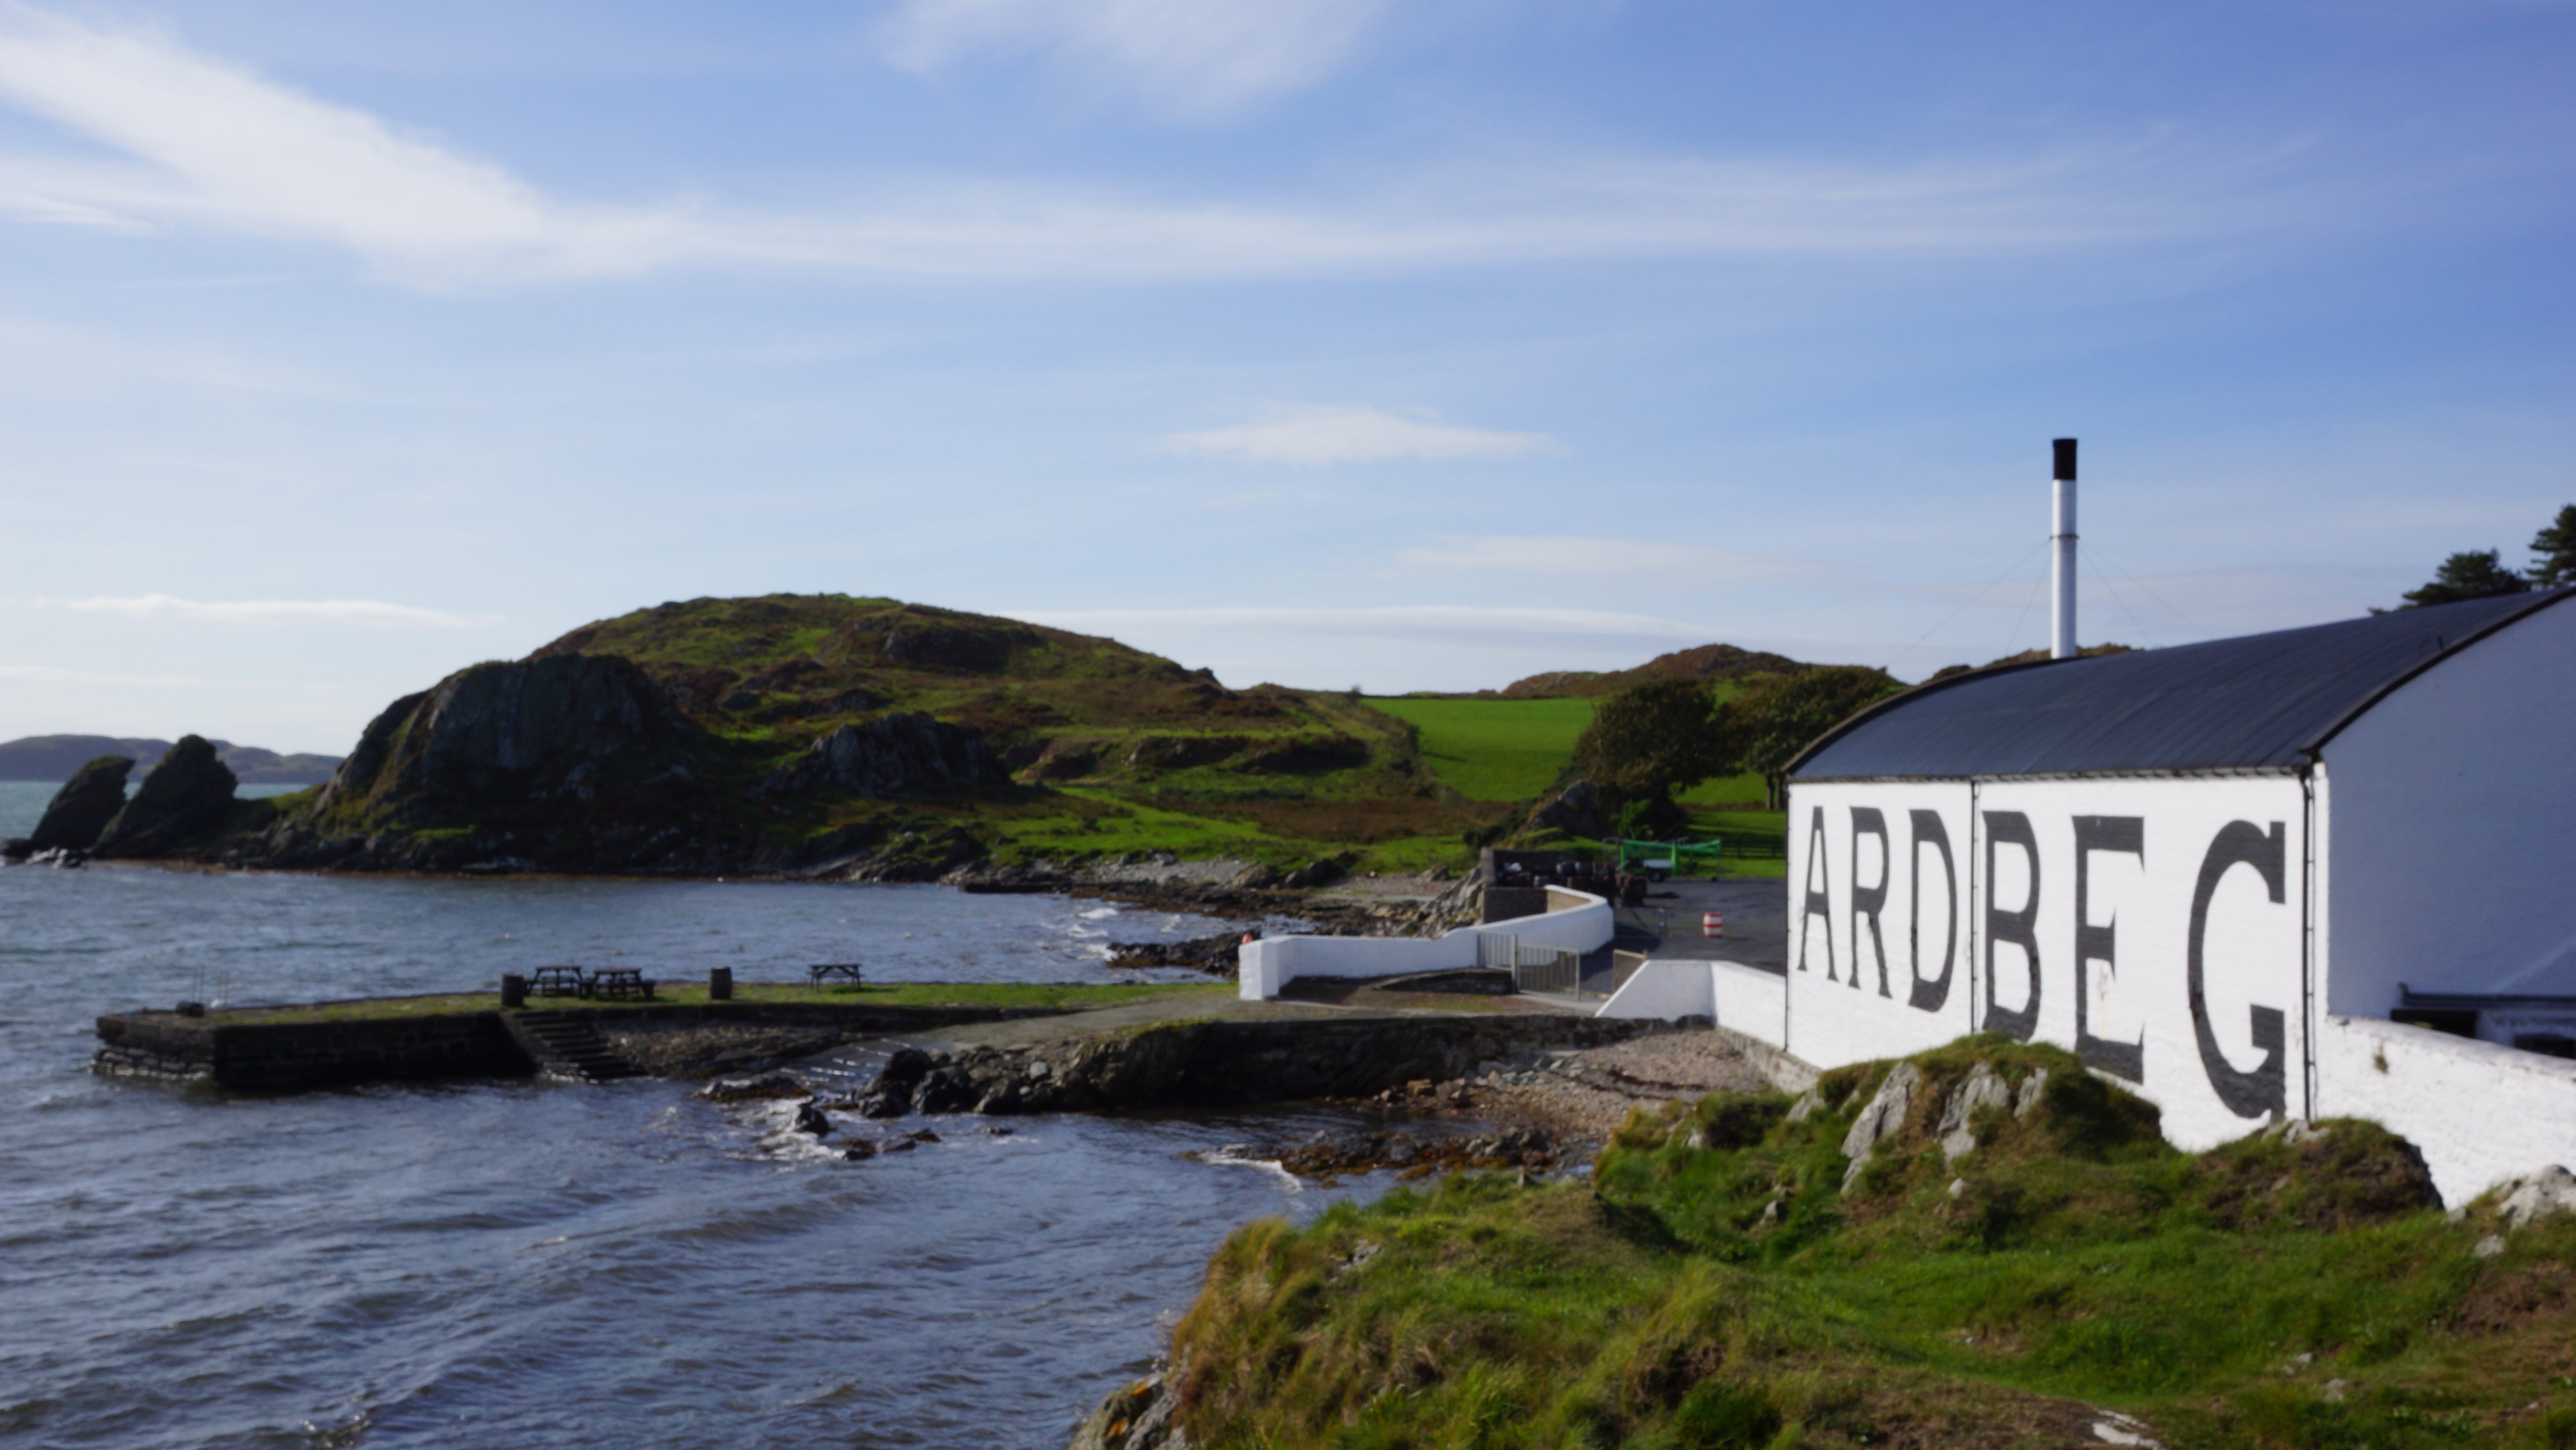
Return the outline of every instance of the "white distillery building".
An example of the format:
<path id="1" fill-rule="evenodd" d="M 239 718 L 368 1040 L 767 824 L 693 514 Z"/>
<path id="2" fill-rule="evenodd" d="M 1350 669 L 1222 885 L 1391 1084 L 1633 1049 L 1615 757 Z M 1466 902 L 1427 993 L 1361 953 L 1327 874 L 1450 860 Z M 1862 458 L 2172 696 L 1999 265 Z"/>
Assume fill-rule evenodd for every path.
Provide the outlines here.
<path id="1" fill-rule="evenodd" d="M 2500 1177 L 2576 1157 L 2576 868 L 2576 588 L 2434 607 L 2192 646 L 1992 668 L 1918 688 L 1862 713 L 1811 746 L 1789 769 L 1789 963 L 1776 1042 L 1817 1067 L 1914 1052 L 1978 1031 L 2058 1044 L 2161 1106 L 2169 1139 L 2205 1148 L 2282 1117 L 2372 1117 L 2419 1144 L 2447 1198 L 2459 1202 Z"/>

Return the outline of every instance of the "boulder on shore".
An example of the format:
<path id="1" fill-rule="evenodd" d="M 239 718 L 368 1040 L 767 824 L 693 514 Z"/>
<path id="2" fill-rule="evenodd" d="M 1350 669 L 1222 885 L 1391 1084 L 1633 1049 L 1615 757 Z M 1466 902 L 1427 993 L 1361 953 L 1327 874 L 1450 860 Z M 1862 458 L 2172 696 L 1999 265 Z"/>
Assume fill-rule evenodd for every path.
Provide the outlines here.
<path id="1" fill-rule="evenodd" d="M 101 832 L 92 854 L 102 857 L 149 857 L 165 853 L 220 825 L 233 801 L 237 779 L 207 739 L 191 734 L 176 742 Z"/>
<path id="2" fill-rule="evenodd" d="M 96 757 L 79 768 L 54 796 L 34 832 L 26 840 L 29 851 L 59 850 L 87 851 L 96 845 L 109 824 L 126 805 L 126 781 L 135 763 L 130 757 L 112 755 Z"/>

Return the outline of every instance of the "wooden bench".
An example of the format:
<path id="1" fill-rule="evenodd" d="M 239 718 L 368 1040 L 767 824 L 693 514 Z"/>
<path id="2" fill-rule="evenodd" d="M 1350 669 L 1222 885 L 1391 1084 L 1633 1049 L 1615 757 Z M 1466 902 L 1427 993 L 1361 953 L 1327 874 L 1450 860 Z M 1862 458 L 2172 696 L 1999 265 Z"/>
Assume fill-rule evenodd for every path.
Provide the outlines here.
<path id="1" fill-rule="evenodd" d="M 582 968 L 571 965 L 534 967 L 529 975 L 529 994 L 536 996 L 589 996 L 588 983 Z"/>
<path id="2" fill-rule="evenodd" d="M 644 976 L 642 968 L 603 968 L 590 973 L 589 995 L 598 998 L 626 1000 L 652 1000 L 655 983 Z"/>
<path id="3" fill-rule="evenodd" d="M 862 982 L 862 967 L 860 963 L 844 963 L 818 964 L 809 966 L 809 985 L 819 986 L 828 980 L 845 980 L 855 985 Z"/>

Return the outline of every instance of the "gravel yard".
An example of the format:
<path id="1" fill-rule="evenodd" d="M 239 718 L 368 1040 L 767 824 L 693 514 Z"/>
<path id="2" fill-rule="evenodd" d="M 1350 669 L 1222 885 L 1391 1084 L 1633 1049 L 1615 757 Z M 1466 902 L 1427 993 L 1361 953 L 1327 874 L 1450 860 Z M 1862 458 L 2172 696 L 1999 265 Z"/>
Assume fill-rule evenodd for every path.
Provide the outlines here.
<path id="1" fill-rule="evenodd" d="M 1618 1128 L 1632 1108 L 1723 1091 L 1754 1093 L 1774 1090 L 1760 1071 L 1718 1032 L 1683 1030 L 1656 1034 L 1600 1048 L 1547 1053 L 1523 1063 L 1501 1065 L 1467 1079 L 1391 1090 L 1380 1101 L 1416 1114 L 1475 1117 L 1500 1125 L 1538 1127 L 1564 1139 L 1601 1141 Z"/>

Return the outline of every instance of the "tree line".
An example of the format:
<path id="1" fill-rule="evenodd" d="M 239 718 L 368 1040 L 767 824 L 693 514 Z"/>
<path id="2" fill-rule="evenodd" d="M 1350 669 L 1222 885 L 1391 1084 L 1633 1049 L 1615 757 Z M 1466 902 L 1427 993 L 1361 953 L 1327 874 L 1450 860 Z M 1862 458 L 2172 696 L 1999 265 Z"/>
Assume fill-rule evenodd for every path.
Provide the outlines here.
<path id="1" fill-rule="evenodd" d="M 1882 669 L 1836 665 L 1751 679 L 1736 696 L 1720 702 L 1706 683 L 1682 678 L 1650 680 L 1606 699 L 1577 741 L 1573 768 L 1595 785 L 1621 836 L 1665 839 L 1687 829 L 1687 816 L 1674 797 L 1711 778 L 1753 771 L 1764 777 L 1771 806 L 1777 809 L 1787 764 L 1812 740 L 1862 707 L 1906 688 Z"/>
<path id="2" fill-rule="evenodd" d="M 2451 554 L 2438 568 L 2431 582 L 2402 595 L 2401 609 L 2443 604 L 2555 588 L 2576 582 L 2576 504 L 2564 505 L 2550 524 L 2539 531 L 2527 547 L 2534 558 L 2530 567 L 2518 572 L 2503 565 L 2500 550 L 2464 551 Z"/>

